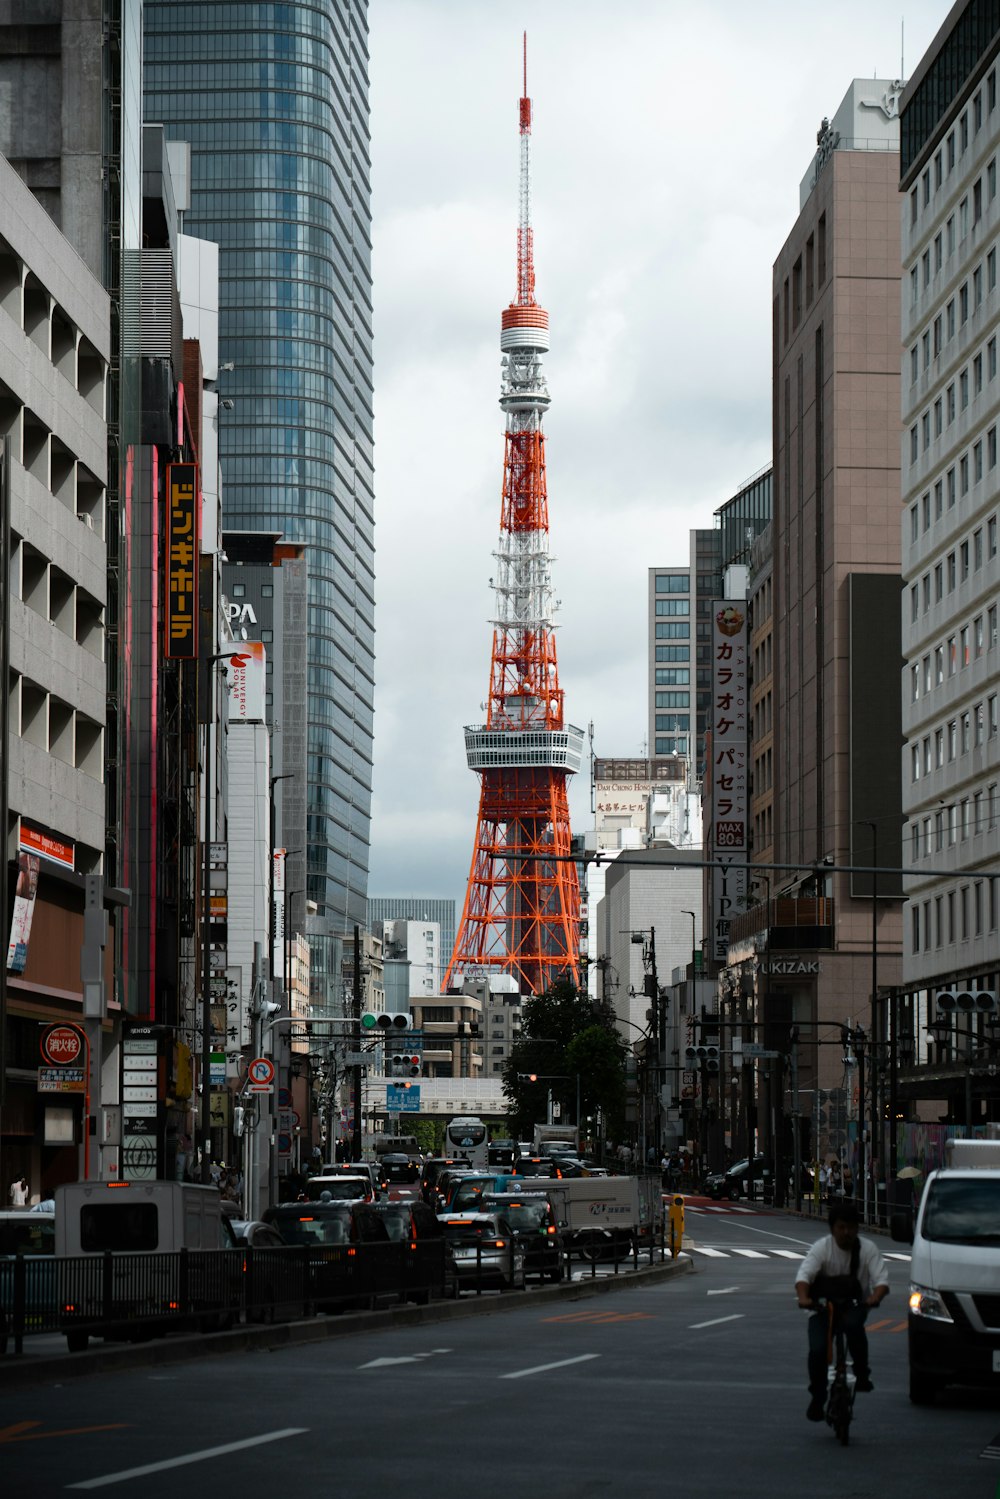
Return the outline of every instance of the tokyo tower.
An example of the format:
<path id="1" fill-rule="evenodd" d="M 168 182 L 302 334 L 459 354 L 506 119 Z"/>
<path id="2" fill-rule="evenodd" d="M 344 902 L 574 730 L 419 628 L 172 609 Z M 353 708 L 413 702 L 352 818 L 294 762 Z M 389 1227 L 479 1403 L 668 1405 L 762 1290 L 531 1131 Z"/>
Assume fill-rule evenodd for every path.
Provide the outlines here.
<path id="1" fill-rule="evenodd" d="M 542 419 L 550 400 L 540 358 L 549 349 L 548 314 L 536 303 L 529 184 L 531 101 L 527 96 L 525 41 L 524 93 L 519 102 L 520 162 L 516 298 L 501 314 L 502 379 L 500 405 L 506 416 L 501 515 L 494 584 L 496 600 L 486 726 L 465 728 L 466 761 L 482 782 L 475 842 L 464 908 L 444 987 L 457 987 L 461 978 L 496 971 L 514 976 L 522 994 L 543 992 L 561 975 L 578 982 L 580 899 L 576 867 L 571 860 L 567 778 L 581 767 L 584 732 L 564 722 L 563 694 L 558 679 L 549 548 L 549 524 Z"/>

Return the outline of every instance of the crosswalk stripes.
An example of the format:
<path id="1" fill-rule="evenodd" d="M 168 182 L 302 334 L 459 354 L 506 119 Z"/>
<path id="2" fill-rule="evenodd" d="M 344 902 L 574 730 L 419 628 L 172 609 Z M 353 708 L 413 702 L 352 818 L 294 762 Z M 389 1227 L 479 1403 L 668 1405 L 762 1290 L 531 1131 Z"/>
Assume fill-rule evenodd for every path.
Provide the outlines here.
<path id="1" fill-rule="evenodd" d="M 712 1259 L 726 1259 L 734 1257 L 759 1260 L 775 1257 L 801 1262 L 805 1253 L 782 1248 L 769 1248 L 765 1250 L 732 1246 L 722 1249 L 713 1246 L 690 1243 L 686 1238 L 684 1247 L 686 1252 Z M 895 1252 L 885 1254 L 885 1258 L 908 1263 L 911 1255 Z"/>

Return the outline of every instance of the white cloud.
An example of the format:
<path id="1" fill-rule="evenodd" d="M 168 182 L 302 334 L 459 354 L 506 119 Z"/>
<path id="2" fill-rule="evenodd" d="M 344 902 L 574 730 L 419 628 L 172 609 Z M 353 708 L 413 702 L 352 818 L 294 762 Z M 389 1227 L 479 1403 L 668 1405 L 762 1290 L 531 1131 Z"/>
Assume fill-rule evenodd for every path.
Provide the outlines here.
<path id="1" fill-rule="evenodd" d="M 646 568 L 686 561 L 689 528 L 712 525 L 712 512 L 770 456 L 771 266 L 797 215 L 799 183 L 809 163 L 821 117 L 834 113 L 854 75 L 899 75 L 899 15 L 857 0 L 827 10 L 792 0 L 703 0 L 696 8 L 664 0 L 553 0 L 519 7 L 486 0 L 374 0 L 370 8 L 376 356 L 377 675 L 371 893 L 464 896 L 479 788 L 464 762 L 463 725 L 481 721 L 489 673 L 492 556 L 499 525 L 504 426 L 499 408 L 499 313 L 514 293 L 521 26 L 529 27 L 528 90 L 534 101 L 532 185 L 538 297 L 551 316 L 552 349 L 544 364 L 553 400 L 546 422 L 554 581 L 560 599 L 559 663 L 569 719 L 583 727 L 593 720 L 598 753 L 635 753 L 643 746 L 647 719 L 645 642 Z M 945 17 L 943 0 L 913 0 L 905 16 L 911 69 Z M 581 775 L 570 797 L 576 830 L 589 824 L 589 788 Z"/>

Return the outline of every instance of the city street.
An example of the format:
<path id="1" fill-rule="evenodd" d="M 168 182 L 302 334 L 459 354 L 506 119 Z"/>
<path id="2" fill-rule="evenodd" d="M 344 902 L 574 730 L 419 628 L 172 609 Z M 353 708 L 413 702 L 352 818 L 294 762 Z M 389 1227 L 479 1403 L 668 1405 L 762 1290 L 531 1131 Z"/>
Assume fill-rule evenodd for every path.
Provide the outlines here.
<path id="1" fill-rule="evenodd" d="M 927 1492 L 959 1499 L 992 1499 L 1000 1470 L 983 1451 L 999 1440 L 1000 1410 L 994 1397 L 952 1390 L 931 1410 L 912 1408 L 906 1394 L 905 1259 L 888 1241 L 893 1289 L 886 1314 L 869 1320 L 875 1393 L 858 1399 L 849 1449 L 839 1447 L 830 1429 L 804 1419 L 806 1317 L 795 1308 L 792 1288 L 797 1258 L 824 1227 L 781 1214 L 727 1204 L 689 1210 L 688 1227 L 697 1274 L 590 1298 L 584 1294 L 534 1306 L 529 1295 L 516 1311 L 433 1326 L 388 1329 L 324 1343 L 37 1387 L 5 1398 L 1 1436 L 5 1488 L 39 1495 L 107 1488 L 152 1499 L 216 1495 L 221 1482 L 251 1495 L 344 1489 L 365 1493 L 388 1482 L 418 1499 L 465 1499 L 471 1489 L 543 1493 L 550 1499 L 574 1496 L 675 1493 L 716 1499 L 804 1499 L 829 1494 L 864 1499 Z"/>

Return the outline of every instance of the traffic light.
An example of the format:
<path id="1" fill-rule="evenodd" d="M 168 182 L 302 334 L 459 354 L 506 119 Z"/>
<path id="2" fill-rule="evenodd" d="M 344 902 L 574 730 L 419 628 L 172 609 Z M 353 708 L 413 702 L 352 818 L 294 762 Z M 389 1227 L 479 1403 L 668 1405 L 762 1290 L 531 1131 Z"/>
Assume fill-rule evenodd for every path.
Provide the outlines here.
<path id="1" fill-rule="evenodd" d="M 720 1070 L 720 1047 L 715 1044 L 709 1044 L 700 1049 L 705 1053 L 704 1062 L 705 1072 L 711 1074 L 717 1074 Z"/>
<path id="2" fill-rule="evenodd" d="M 534 1073 L 518 1073 L 517 1078 L 519 1082 L 536 1082 L 538 1079 L 538 1075 Z"/>
<path id="3" fill-rule="evenodd" d="M 398 1053 L 392 1056 L 390 1063 L 391 1073 L 394 1077 L 419 1076 L 421 1072 L 421 1060 L 419 1054 L 407 1053 Z"/>
<path id="4" fill-rule="evenodd" d="M 688 1046 L 685 1051 L 685 1068 L 690 1071 L 698 1068 L 700 1061 L 697 1048 L 693 1046 Z"/>
<path id="5" fill-rule="evenodd" d="M 940 991 L 936 994 L 936 1004 L 938 1011 L 947 1014 L 961 1013 L 966 1014 L 995 1014 L 997 1010 L 997 996 L 992 991 L 959 989 Z"/>
<path id="6" fill-rule="evenodd" d="M 412 1017 L 409 1012 L 367 1011 L 362 1014 L 360 1023 L 363 1031 L 370 1034 L 383 1033 L 397 1033 L 409 1030 L 412 1025 Z"/>

